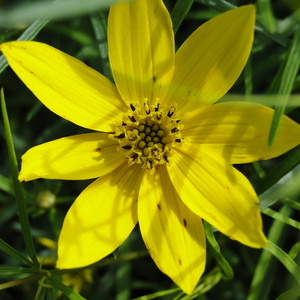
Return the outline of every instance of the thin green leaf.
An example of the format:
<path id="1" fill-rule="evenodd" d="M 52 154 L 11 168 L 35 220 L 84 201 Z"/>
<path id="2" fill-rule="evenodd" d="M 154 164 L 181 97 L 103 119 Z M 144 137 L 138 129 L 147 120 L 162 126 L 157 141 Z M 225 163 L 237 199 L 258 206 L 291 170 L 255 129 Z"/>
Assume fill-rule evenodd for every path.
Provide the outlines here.
<path id="1" fill-rule="evenodd" d="M 2 290 L 13 287 L 29 283 L 30 282 L 37 281 L 46 275 L 45 273 L 38 273 L 31 276 L 20 279 L 15 280 L 3 283 L 0 284 L 0 290 Z"/>
<path id="2" fill-rule="evenodd" d="M 300 192 L 300 165 L 298 165 L 294 168 L 284 176 L 275 184 L 259 196 L 261 211 L 275 203 L 279 200 L 285 198 L 290 198 L 292 199 L 297 196 Z"/>
<path id="3" fill-rule="evenodd" d="M 20 267 L 16 267 L 0 266 L 0 277 L 5 278 L 10 277 L 10 276 L 34 274 L 35 272 L 33 269 L 29 268 Z"/>
<path id="4" fill-rule="evenodd" d="M 268 172 L 266 175 L 260 182 L 256 189 L 256 193 L 260 194 L 265 191 L 272 186 L 299 164 L 300 164 L 300 146 L 298 146 L 298 147 L 292 150 L 286 157 L 272 168 Z"/>
<path id="5" fill-rule="evenodd" d="M 207 246 L 208 249 L 212 254 L 217 261 L 218 264 L 222 270 L 224 274 L 223 278 L 229 280 L 233 278 L 234 274 L 232 269 L 229 263 L 222 254 L 220 250 L 220 248 L 214 236 L 211 225 L 205 222 L 204 223 L 205 232 L 208 242 L 209 242 Z"/>
<path id="6" fill-rule="evenodd" d="M 247 100 L 247 96 L 252 94 L 253 90 L 253 82 L 252 84 L 253 79 L 252 70 L 251 57 L 249 57 L 248 61 L 244 69 L 244 82 L 245 86 L 246 102 Z"/>
<path id="7" fill-rule="evenodd" d="M 292 259 L 295 259 L 298 254 L 299 254 L 300 250 L 300 241 L 295 244 L 293 246 L 289 252 L 289 256 L 290 255 Z"/>
<path id="8" fill-rule="evenodd" d="M 296 199 L 291 199 L 285 198 L 281 201 L 291 206 L 293 209 L 298 210 L 300 211 L 300 203 L 296 201 L 294 200 Z"/>
<path id="9" fill-rule="evenodd" d="M 84 0 L 86 1 L 78 0 L 63 0 L 61 1 L 38 1 L 30 2 L 18 7 L 16 7 L 10 10 L 3 10 L 0 14 L 0 27 L 6 27 L 13 26 L 21 24 L 33 22 L 37 19 L 50 19 L 55 20 L 60 19 L 64 19 L 81 15 L 89 13 L 92 11 L 108 8 L 110 5 L 121 0 Z"/>
<path id="10" fill-rule="evenodd" d="M 282 75 L 280 85 L 278 90 L 277 103 L 271 125 L 268 142 L 271 147 L 275 139 L 279 124 L 281 118 L 285 111 L 286 106 L 295 81 L 296 76 L 299 68 L 300 60 L 300 55 L 299 57 L 300 49 L 300 27 L 296 32 L 296 33 L 292 42 L 290 48 Z"/>
<path id="11" fill-rule="evenodd" d="M 29 255 L 34 265 L 38 268 L 39 264 L 35 251 L 28 218 L 26 204 L 25 199 L 21 185 L 18 179 L 19 170 L 12 137 L 5 101 L 3 89 L 1 91 L 1 104 L 2 112 L 4 123 L 4 132 L 5 138 L 7 145 L 10 163 L 12 171 L 12 177 L 15 191 L 17 207 L 18 209 L 19 217 L 22 229 L 23 238 Z"/>
<path id="12" fill-rule="evenodd" d="M 48 279 L 47 283 L 52 285 L 55 287 L 68 297 L 69 299 L 74 300 L 85 300 L 87 299 L 83 297 L 74 291 L 69 287 L 58 281 L 53 278 L 49 278 L 51 279 Z"/>
<path id="13" fill-rule="evenodd" d="M 31 40 L 35 38 L 36 36 L 44 27 L 49 21 L 50 20 L 37 20 L 32 24 L 31 24 L 17 40 Z M 8 65 L 6 58 L 5 58 L 4 55 L 0 56 L 0 73 L 2 73 Z"/>
<path id="14" fill-rule="evenodd" d="M 97 42 L 101 61 L 102 71 L 103 75 L 105 76 L 113 82 L 113 78 L 112 73 L 110 67 L 108 56 L 107 35 L 107 28 L 106 15 L 103 13 L 93 13 L 90 18 L 91 22 Z"/>
<path id="15" fill-rule="evenodd" d="M 300 286 L 296 286 L 298 287 L 295 287 L 285 292 L 275 299 L 276 300 L 292 300 L 296 299 L 295 300 L 299 299 L 300 293 Z"/>
<path id="16" fill-rule="evenodd" d="M 270 0 L 258 0 L 257 3 L 258 11 L 260 15 L 260 18 L 263 24 L 267 27 L 270 32 L 274 32 L 276 29 L 276 20 L 274 17 L 271 6 Z"/>
<path id="17" fill-rule="evenodd" d="M 137 298 L 131 299 L 134 300 L 147 300 L 156 299 L 160 297 L 166 296 L 172 294 L 176 292 L 178 292 L 181 290 L 178 288 L 174 288 L 172 289 L 161 291 L 146 295 Z"/>
<path id="18" fill-rule="evenodd" d="M 171 13 L 171 17 L 173 24 L 173 29 L 174 33 L 176 33 L 183 20 L 185 19 L 185 17 L 189 11 L 194 1 L 195 0 L 177 0 Z"/>
<path id="19" fill-rule="evenodd" d="M 184 295 L 183 297 L 177 298 L 175 299 L 186 300 L 199 299 L 199 296 L 204 294 L 210 290 L 218 284 L 224 276 L 223 275 L 220 271 L 219 268 L 215 268 L 210 272 L 206 275 L 202 277 L 200 282 L 195 289 L 192 295 Z"/>
<path id="20" fill-rule="evenodd" d="M 300 269 L 299 267 L 291 257 L 279 247 L 275 244 L 270 241 L 269 241 L 268 245 L 265 249 L 275 256 L 286 268 L 294 278 L 297 282 L 299 286 L 300 284 Z"/>
<path id="21" fill-rule="evenodd" d="M 288 217 L 269 208 L 267 208 L 262 211 L 262 212 L 267 215 L 281 222 L 291 226 L 295 228 L 300 230 L 300 222 L 299 222 Z"/>
<path id="22" fill-rule="evenodd" d="M 247 300 L 265 300 L 269 299 L 269 295 L 271 288 L 272 284 L 276 274 L 275 270 L 276 266 L 276 262 L 274 256 L 269 252 L 264 249 L 261 254 L 258 262 L 256 266 L 254 274 L 249 291 Z M 274 243 L 279 244 L 284 236 L 285 231 L 287 230 L 285 224 L 276 220 L 272 224 L 268 235 L 268 239 Z M 286 205 L 281 208 L 280 213 L 286 215 L 284 216 L 289 216 L 292 211 L 291 206 Z"/>
<path id="23" fill-rule="evenodd" d="M 7 243 L 4 240 L 0 239 L 0 250 L 1 250 L 6 253 L 10 256 L 24 264 L 32 267 L 34 266 L 31 261 L 30 261 L 25 257 L 18 251 Z"/>

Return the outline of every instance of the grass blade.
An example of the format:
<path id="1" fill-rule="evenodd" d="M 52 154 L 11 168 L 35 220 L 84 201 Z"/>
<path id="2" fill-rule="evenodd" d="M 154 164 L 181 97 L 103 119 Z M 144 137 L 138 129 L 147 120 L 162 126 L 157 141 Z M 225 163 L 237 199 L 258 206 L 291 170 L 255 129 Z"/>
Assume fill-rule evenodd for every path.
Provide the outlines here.
<path id="1" fill-rule="evenodd" d="M 4 132 L 8 150 L 9 155 L 9 159 L 12 171 L 13 182 L 15 191 L 17 207 L 18 209 L 19 217 L 22 229 L 23 238 L 29 255 L 34 265 L 38 268 L 40 263 L 38 262 L 34 247 L 28 218 L 26 204 L 25 199 L 21 185 L 18 179 L 18 173 L 19 173 L 17 160 L 15 152 L 14 147 L 9 121 L 7 113 L 5 101 L 3 89 L 1 91 L 1 105 L 4 123 Z"/>
<path id="2" fill-rule="evenodd" d="M 89 13 L 92 11 L 109 8 L 108 7 L 119 0 L 84 0 L 86 1 L 78 0 L 65 0 L 63 1 L 36 1 L 22 5 L 23 6 L 16 7 L 10 10 L 3 10 L 0 14 L 0 27 L 6 27 L 15 26 L 21 24 L 33 22 L 37 19 L 53 19 L 51 20 L 63 19 L 77 16 Z"/>
<path id="3" fill-rule="evenodd" d="M 284 114 L 286 106 L 292 90 L 298 70 L 299 69 L 300 59 L 299 52 L 300 54 L 300 27 L 296 33 L 290 47 L 290 51 L 289 51 L 278 91 L 277 102 L 270 130 L 269 138 L 268 142 L 271 147 L 275 139 L 277 131 L 280 121 L 282 115 Z"/>
<path id="4" fill-rule="evenodd" d="M 291 257 L 279 247 L 275 244 L 273 242 L 269 241 L 269 243 L 267 247 L 265 249 L 275 256 L 286 268 L 294 278 L 298 284 L 299 286 L 300 284 L 300 269 L 299 267 Z"/>
<path id="5" fill-rule="evenodd" d="M 177 0 L 177 1 L 171 13 L 171 20 L 172 18 L 174 34 L 176 33 L 178 29 L 185 17 L 189 11 L 194 1 L 195 0 Z"/>

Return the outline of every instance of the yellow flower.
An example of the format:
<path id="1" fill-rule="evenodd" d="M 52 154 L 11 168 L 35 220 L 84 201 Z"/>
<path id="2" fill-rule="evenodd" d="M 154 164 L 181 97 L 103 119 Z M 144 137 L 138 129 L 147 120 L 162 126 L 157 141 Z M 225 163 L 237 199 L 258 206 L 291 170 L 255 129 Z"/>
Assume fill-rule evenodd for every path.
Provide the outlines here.
<path id="1" fill-rule="evenodd" d="M 192 293 L 205 267 L 205 238 L 201 218 L 231 238 L 251 247 L 264 247 L 267 241 L 263 233 L 258 199 L 249 181 L 231 165 L 275 157 L 298 145 L 300 141 L 300 126 L 287 117 L 283 117 L 275 143 L 269 148 L 267 141 L 273 110 L 262 105 L 239 102 L 212 104 L 223 96 L 238 78 L 249 56 L 254 34 L 255 11 L 252 5 L 244 6 L 224 13 L 202 25 L 188 38 L 175 54 L 171 19 L 161 0 L 136 0 L 111 6 L 108 23 L 109 56 L 115 84 L 81 62 L 47 45 L 35 42 L 13 42 L 1 44 L 1 49 L 7 58 L 11 67 L 35 95 L 52 111 L 76 124 L 99 132 L 66 137 L 34 147 L 23 156 L 20 180 L 26 181 L 41 178 L 78 180 L 100 177 L 91 184 L 79 195 L 66 216 L 58 244 L 58 268 L 71 268 L 84 266 L 95 262 L 108 255 L 124 242 L 138 221 L 143 239 L 156 265 L 187 293 Z"/>

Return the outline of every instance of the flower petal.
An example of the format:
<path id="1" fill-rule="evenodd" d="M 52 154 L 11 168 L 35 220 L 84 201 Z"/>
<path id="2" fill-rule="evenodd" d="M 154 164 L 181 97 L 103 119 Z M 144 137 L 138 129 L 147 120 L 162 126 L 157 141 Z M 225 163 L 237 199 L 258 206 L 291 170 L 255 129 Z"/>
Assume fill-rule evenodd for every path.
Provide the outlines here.
<path id="1" fill-rule="evenodd" d="M 84 190 L 76 200 L 66 215 L 58 243 L 58 257 L 57 268 L 74 268 L 86 266 L 99 260 L 106 256 L 116 249 L 127 238 L 137 222 L 137 203 L 138 193 L 143 173 L 143 171 L 138 164 L 128 168 L 128 163 L 124 163 L 119 168 L 95 181 Z"/>
<path id="2" fill-rule="evenodd" d="M 141 232 L 147 247 L 153 259 L 161 271 L 165 273 L 188 294 L 192 293 L 204 270 L 206 257 L 205 250 L 205 241 L 203 227 L 200 218 L 190 211 L 182 202 L 174 188 L 171 182 L 165 166 L 160 166 L 154 174 L 146 173 L 141 185 L 138 207 L 138 213 Z"/>
<path id="3" fill-rule="evenodd" d="M 296 123 L 286 116 L 281 117 L 278 133 L 272 146 L 268 147 L 268 137 L 274 110 L 265 106 L 259 104 L 238 102 L 228 102 L 226 103 L 221 103 L 206 107 L 187 114 L 182 119 L 185 126 L 182 130 L 182 135 L 187 138 L 190 143 L 201 144 L 207 144 L 217 153 L 232 164 L 245 163 L 261 160 L 269 159 L 280 155 L 295 147 L 300 144 L 300 126 Z"/>
<path id="4" fill-rule="evenodd" d="M 255 16 L 255 10 L 253 5 L 248 5 L 223 13 L 200 26 L 183 44 L 176 53 L 174 75 L 168 95 L 168 106 L 177 101 L 180 112 L 187 112 L 203 106 L 211 104 L 222 97 L 231 87 L 237 79 L 242 71 L 249 56 L 253 40 Z"/>
<path id="5" fill-rule="evenodd" d="M 179 195 L 185 204 L 196 214 L 208 222 L 213 226 L 226 235 L 248 246 L 258 248 L 266 246 L 266 239 L 262 230 L 262 224 L 258 201 L 258 199 L 251 185 L 244 175 L 238 171 L 222 159 L 218 158 L 212 151 L 204 146 L 200 146 L 184 145 L 183 152 L 177 150 L 172 157 L 173 163 L 169 168 L 170 177 Z"/>
<path id="6" fill-rule="evenodd" d="M 169 14 L 161 0 L 136 0 L 116 4 L 111 7 L 108 22 L 108 34 L 109 56 L 112 70 L 116 84 L 123 98 L 127 104 L 134 103 L 142 103 L 146 97 L 150 102 L 158 98 L 162 99 L 167 90 L 173 74 L 174 58 L 174 43 L 172 27 L 172 23 Z"/>
<path id="7" fill-rule="evenodd" d="M 54 48 L 42 43 L 27 41 L 18 41 L 1 44 L 0 48 L 6 57 L 11 67 L 20 78 L 35 95 L 45 105 L 56 114 L 80 126 L 95 130 L 112 132 L 114 129 L 114 118 L 123 116 L 121 112 L 128 109 L 120 97 L 115 86 L 106 78 L 80 61 Z"/>
<path id="8" fill-rule="evenodd" d="M 109 139 L 108 134 L 100 133 L 92 133 L 90 134 L 84 134 L 66 137 L 39 145 L 28 150 L 22 157 L 22 167 L 19 176 L 19 180 L 24 181 L 34 180 L 38 178 L 57 179 L 78 180 L 95 178 L 107 174 L 120 165 L 124 160 L 124 156 L 122 152 L 117 151 L 118 142 Z"/>

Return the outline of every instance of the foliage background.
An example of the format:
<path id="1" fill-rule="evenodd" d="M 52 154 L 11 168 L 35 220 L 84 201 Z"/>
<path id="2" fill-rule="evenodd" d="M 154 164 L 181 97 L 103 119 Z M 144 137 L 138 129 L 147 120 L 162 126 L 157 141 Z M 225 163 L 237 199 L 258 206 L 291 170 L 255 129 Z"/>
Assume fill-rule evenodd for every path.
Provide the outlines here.
<path id="1" fill-rule="evenodd" d="M 192 299 L 207 300 L 211 299 L 232 300 L 300 299 L 300 244 L 299 239 L 300 151 L 299 147 L 276 159 L 238 166 L 252 183 L 260 197 L 265 231 L 272 243 L 264 250 L 255 250 L 239 244 L 206 226 L 207 233 L 210 238 L 206 272 L 193 296 L 183 295 L 166 276 L 159 271 L 147 253 L 137 227 L 126 242 L 117 252 L 89 269 L 68 273 L 55 271 L 55 246 L 64 216 L 74 200 L 90 181 L 71 181 L 39 180 L 22 184 L 34 245 L 43 268 L 39 270 L 26 265 L 27 250 L 22 237 L 23 228 L 18 217 L 17 202 L 17 189 L 12 183 L 16 174 L 10 167 L 11 150 L 7 151 L 6 122 L 0 122 L 0 298 L 4 300 L 23 299 L 118 299 Z M 300 35 L 299 31 L 300 5 L 298 0 L 283 0 L 279 1 L 257 0 L 257 23 L 255 40 L 251 57 L 242 75 L 223 101 L 259 101 L 276 108 L 278 120 L 283 112 L 300 123 L 300 78 L 298 69 L 300 57 Z M 102 0 L 75 1 L 72 10 L 64 8 L 57 10 L 46 1 L 22 0 L 0 0 L 0 42 L 18 39 L 33 39 L 47 43 L 79 59 L 110 78 L 105 36 L 106 28 L 107 9 L 112 0 Z M 58 117 L 41 104 L 6 65 L 3 56 L 0 60 L 0 86 L 4 88 L 7 109 L 17 160 L 29 148 L 40 143 L 69 135 L 83 133 L 84 129 Z M 172 15 L 176 31 L 176 46 L 180 45 L 199 25 L 221 12 L 254 1 L 190 0 L 166 0 L 165 3 Z M 51 21 L 34 21 L 38 18 L 45 19 L 51 18 Z M 55 3 L 71 2 L 62 0 Z"/>

